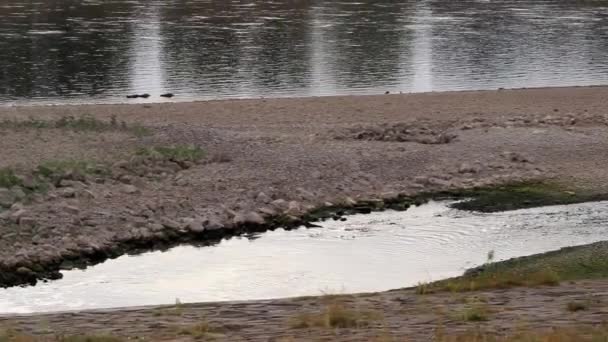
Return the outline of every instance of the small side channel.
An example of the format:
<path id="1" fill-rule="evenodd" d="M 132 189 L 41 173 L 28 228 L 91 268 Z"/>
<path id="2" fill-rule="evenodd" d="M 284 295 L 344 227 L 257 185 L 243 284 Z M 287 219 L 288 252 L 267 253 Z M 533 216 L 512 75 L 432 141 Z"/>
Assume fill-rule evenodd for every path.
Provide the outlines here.
<path id="1" fill-rule="evenodd" d="M 608 222 L 608 202 L 594 202 L 562 206 L 554 206 L 487 214 L 467 212 L 449 208 L 449 202 L 431 202 L 404 212 L 388 211 L 348 217 L 347 222 L 333 221 L 321 222 L 322 228 L 302 229 L 287 231 L 281 229 L 256 235 L 225 240 L 214 246 L 205 247 L 179 246 L 164 252 L 150 252 L 134 256 L 123 256 L 83 270 L 65 271 L 63 279 L 28 287 L 19 287 L 0 290 L 0 313 L 42 312 L 176 303 L 176 299 L 187 302 L 261 299 L 330 293 L 381 291 L 458 275 L 466 269 L 484 263 L 491 249 L 499 260 L 604 240 Z"/>

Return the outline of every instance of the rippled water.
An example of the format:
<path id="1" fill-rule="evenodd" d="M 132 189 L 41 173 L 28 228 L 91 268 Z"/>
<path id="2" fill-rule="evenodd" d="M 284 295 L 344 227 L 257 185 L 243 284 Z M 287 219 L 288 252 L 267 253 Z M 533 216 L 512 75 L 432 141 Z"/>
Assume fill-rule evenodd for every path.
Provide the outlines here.
<path id="1" fill-rule="evenodd" d="M 296 96 L 425 91 L 568 85 L 608 84 L 608 6 L 604 1 L 538 0 L 434 0 L 299 1 L 125 0 L 51 1 L 3 0 L 0 5 L 0 104 L 45 103 L 120 102 L 130 93 L 151 93 L 148 102 L 165 100 L 157 96 L 164 92 L 177 93 L 175 100 L 271 96 Z"/>
<path id="2" fill-rule="evenodd" d="M 347 222 L 328 221 L 320 228 L 289 231 L 278 230 L 246 238 L 233 238 L 211 247 L 180 246 L 165 252 L 151 252 L 136 256 L 124 256 L 87 269 L 64 272 L 64 279 L 31 287 L 0 290 L 0 312 L 31 312 L 175 303 L 177 297 L 183 302 L 259 299 L 341 292 L 382 291 L 461 274 L 467 268 L 482 264 L 490 250 L 495 251 L 497 259 L 533 254 L 569 246 L 605 240 L 608 221 L 608 202 L 546 207 L 491 214 L 472 213 L 450 209 L 443 203 L 433 202 L 404 212 L 391 211 L 349 217 Z"/>

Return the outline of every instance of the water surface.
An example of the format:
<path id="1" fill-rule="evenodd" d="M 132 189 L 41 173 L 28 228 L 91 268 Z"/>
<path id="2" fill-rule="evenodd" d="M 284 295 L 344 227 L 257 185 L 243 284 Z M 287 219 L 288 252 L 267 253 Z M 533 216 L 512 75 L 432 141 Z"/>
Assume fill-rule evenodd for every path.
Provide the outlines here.
<path id="1" fill-rule="evenodd" d="M 0 7 L 0 104 L 33 103 L 101 103 L 126 101 L 125 94 L 151 93 L 150 99 L 130 101 L 163 101 L 159 94 L 170 91 L 178 95 L 171 100 L 181 100 L 275 96 L 305 96 L 429 91 L 604 84 L 608 83 L 608 7 L 604 1 L 538 0 L 407 0 L 323 1 L 319 0 L 229 1 L 195 0 L 57 0 L 51 1 L 3 0 Z"/>
<path id="2" fill-rule="evenodd" d="M 175 303 L 176 298 L 186 302 L 262 299 L 331 293 L 382 291 L 458 275 L 466 269 L 483 263 L 491 249 L 501 259 L 544 252 L 562 247 L 605 240 L 608 223 L 608 202 L 549 207 L 488 214 L 471 213 L 447 208 L 445 203 L 434 202 L 403 212 L 390 211 L 349 217 L 347 222 L 324 221 L 323 228 L 268 232 L 247 238 L 234 238 L 210 247 L 179 246 L 166 252 L 151 252 L 136 256 L 124 256 L 87 269 L 64 272 L 64 279 L 29 287 L 0 290 L 0 312 L 28 312 L 117 307 Z"/>

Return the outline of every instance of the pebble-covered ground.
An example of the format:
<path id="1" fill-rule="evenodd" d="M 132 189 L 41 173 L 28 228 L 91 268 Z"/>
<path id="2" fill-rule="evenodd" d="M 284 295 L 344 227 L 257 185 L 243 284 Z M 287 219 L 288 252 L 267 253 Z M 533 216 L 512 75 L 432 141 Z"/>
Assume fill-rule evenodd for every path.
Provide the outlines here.
<path id="1" fill-rule="evenodd" d="M 295 220 L 316 207 L 331 205 L 353 205 L 364 200 L 381 201 L 421 192 L 468 187 L 547 177 L 590 191 L 607 192 L 608 180 L 608 87 L 592 87 L 345 97 L 242 100 L 143 105 L 0 107 L 0 183 L 13 184 L 0 189 L 0 276 L 3 284 L 28 281 L 41 276 L 57 276 L 48 268 L 71 267 L 70 261 L 86 254 L 91 261 L 122 253 L 141 242 L 148 246 L 183 235 L 228 232 L 244 225 L 262 225 L 271 218 Z M 204 156 L 195 156 L 198 147 L 204 151 Z M 94 118 L 81 124 L 82 117 Z M 171 153 L 154 153 L 169 148 Z M 65 124 L 68 117 L 77 122 Z"/>

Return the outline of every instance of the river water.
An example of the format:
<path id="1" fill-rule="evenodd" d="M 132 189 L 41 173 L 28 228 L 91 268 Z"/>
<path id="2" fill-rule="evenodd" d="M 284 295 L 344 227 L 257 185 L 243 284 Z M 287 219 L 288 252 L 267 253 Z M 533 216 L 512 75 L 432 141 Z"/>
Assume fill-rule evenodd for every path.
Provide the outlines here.
<path id="1" fill-rule="evenodd" d="M 290 231 L 279 230 L 248 237 L 234 238 L 209 247 L 180 246 L 165 252 L 150 252 L 135 256 L 125 256 L 82 270 L 65 271 L 63 279 L 38 285 L 0 290 L 0 312 L 37 312 L 176 303 L 176 299 L 187 302 L 263 299 L 329 293 L 343 293 L 387 290 L 458 275 L 468 268 L 485 263 L 489 251 L 494 251 L 497 260 L 543 252 L 569 246 L 605 240 L 608 224 L 608 202 L 588 203 L 564 206 L 554 206 L 499 213 L 483 214 L 450 209 L 445 202 L 433 202 L 404 212 L 389 211 L 348 217 L 347 222 L 329 221 L 322 223 L 323 228 L 301 229 Z"/>
<path id="2" fill-rule="evenodd" d="M 156 102 L 169 100 L 158 96 L 166 92 L 175 93 L 174 101 L 226 98 L 334 95 L 339 94 L 377 94 L 387 92 L 406 92 L 608 84 L 608 5 L 605 1 L 539 0 L 404 0 L 346 0 L 342 1 L 296 0 L 251 1 L 173 0 L 3 0 L 0 4 L 0 105 L 43 103 L 106 103 L 127 101 L 125 94 L 150 93 L 151 97 L 130 102 Z"/>

